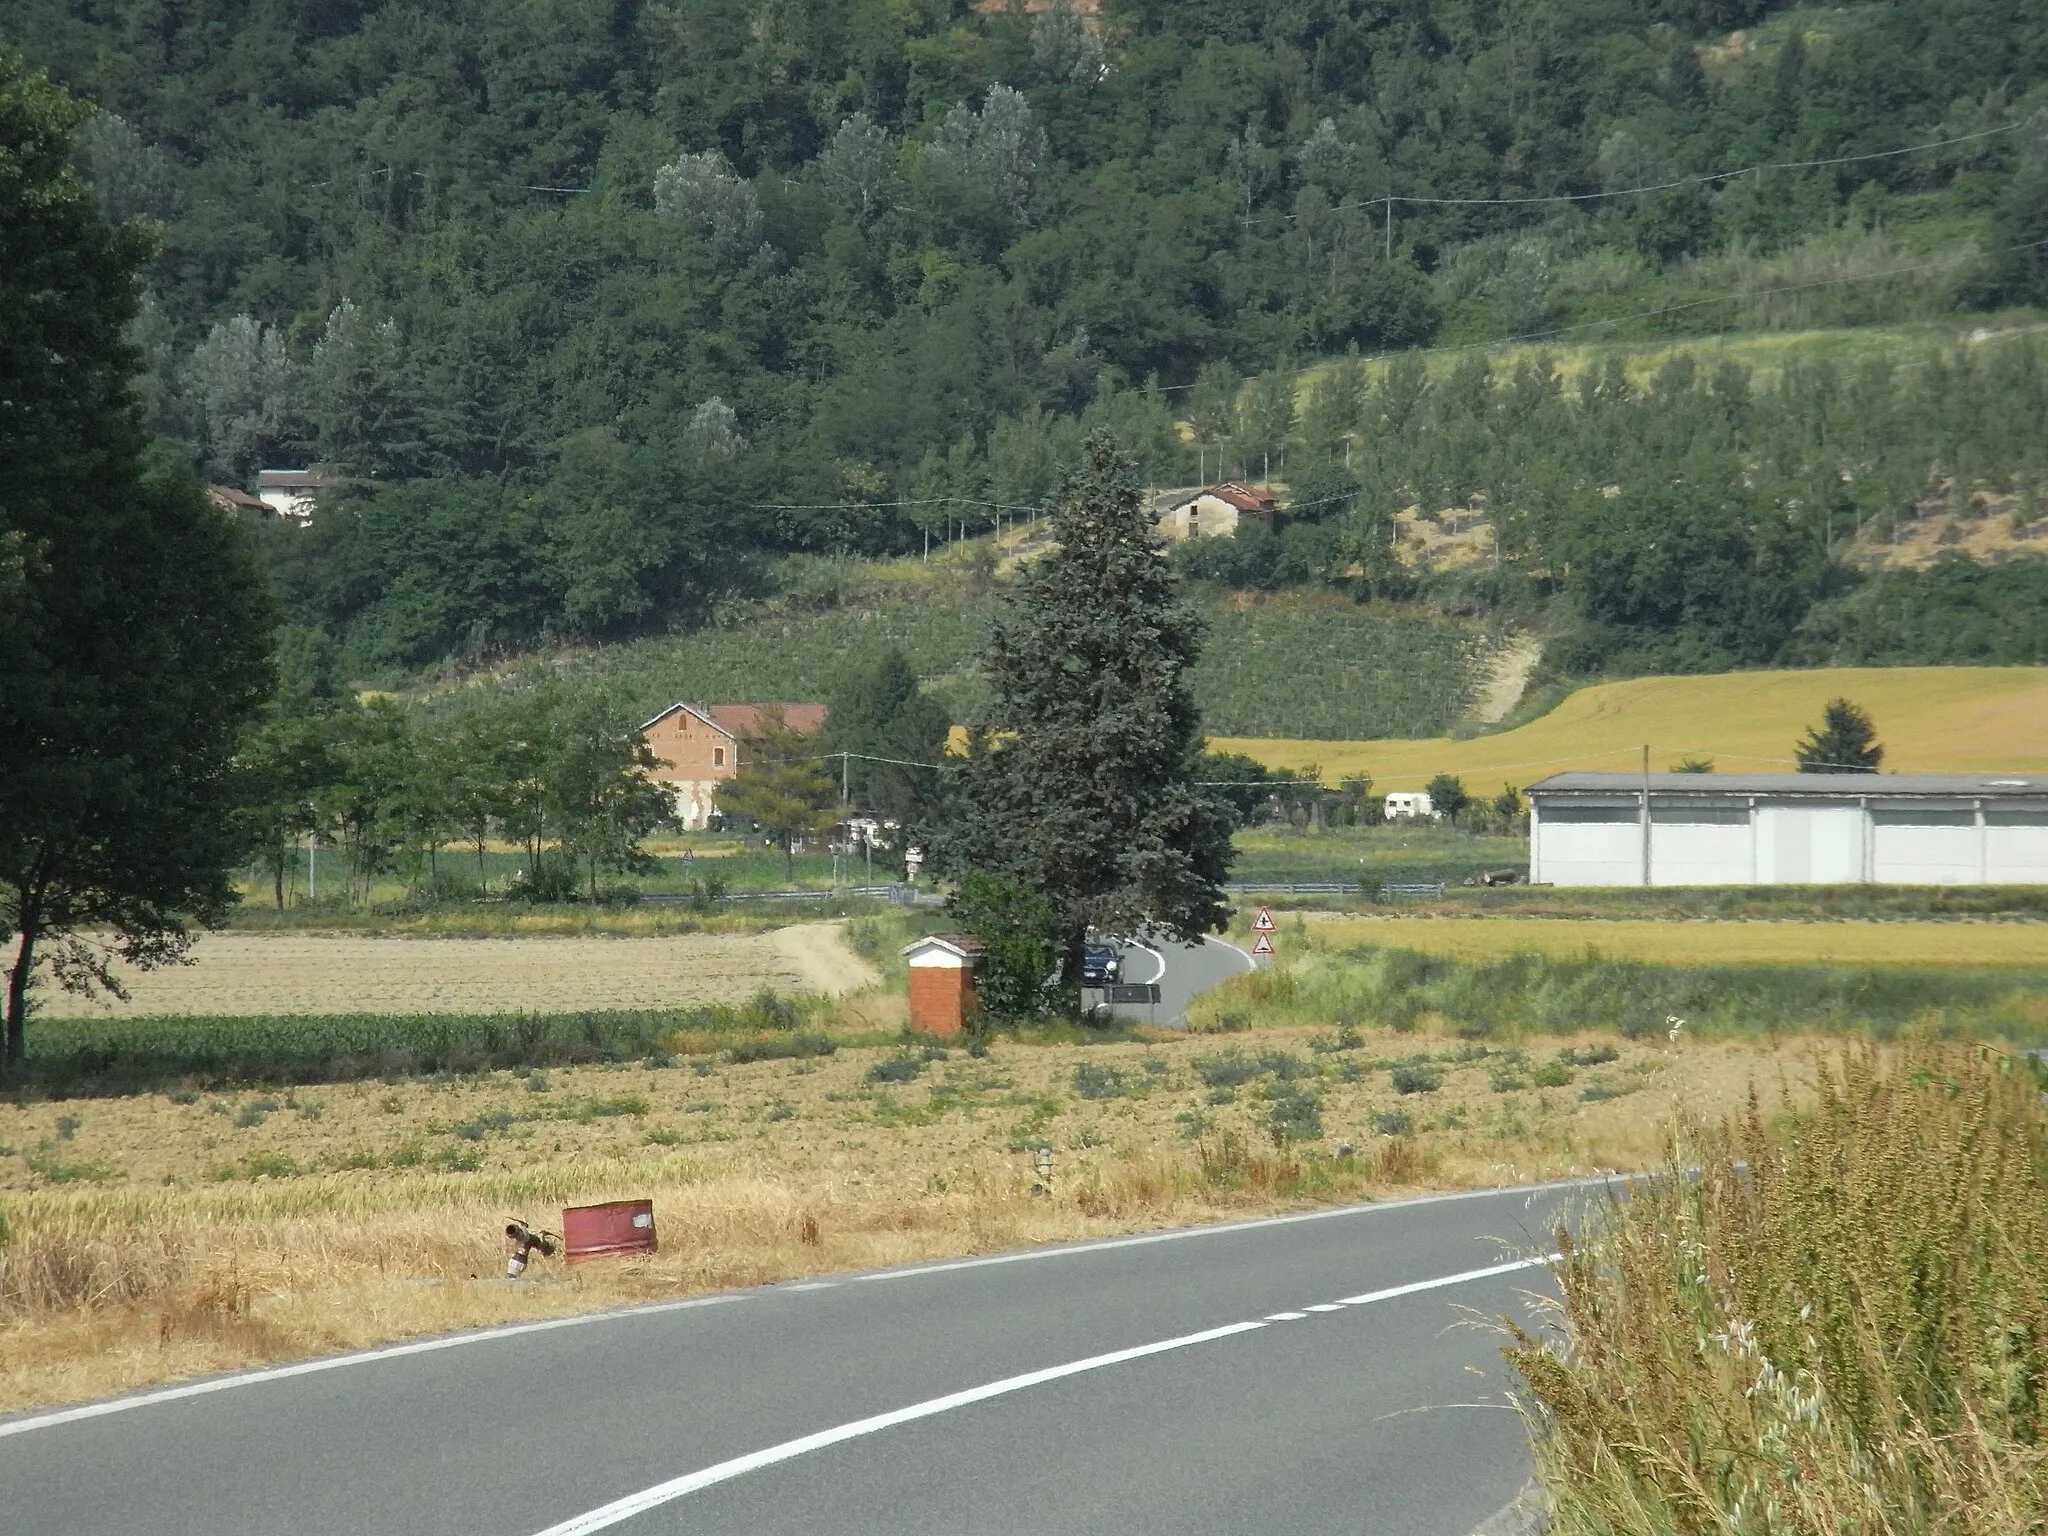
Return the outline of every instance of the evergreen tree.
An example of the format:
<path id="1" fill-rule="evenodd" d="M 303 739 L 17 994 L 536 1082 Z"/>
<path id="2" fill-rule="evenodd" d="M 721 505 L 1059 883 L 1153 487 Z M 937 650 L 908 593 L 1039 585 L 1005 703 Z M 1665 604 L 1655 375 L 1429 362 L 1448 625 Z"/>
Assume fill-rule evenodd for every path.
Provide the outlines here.
<path id="1" fill-rule="evenodd" d="M 1821 726 L 1810 730 L 1794 750 L 1800 773 L 1876 773 L 1883 757 L 1883 747 L 1876 742 L 1874 723 L 1869 713 L 1845 698 L 1835 698 L 1826 704 Z"/>
<path id="2" fill-rule="evenodd" d="M 114 959 L 145 966 L 179 959 L 191 941 L 187 923 L 218 924 L 235 898 L 226 871 L 241 852 L 229 766 L 239 732 L 268 692 L 272 613 L 243 539 L 186 473 L 150 473 L 131 380 L 140 360 L 122 336 L 137 307 L 135 276 L 154 246 L 148 225 L 107 226 L 69 164 L 71 132 L 91 110 L 0 50 L 0 433 L 0 795 L 0 940 L 12 940 L 0 1072 L 19 1066 L 38 968 L 67 989 L 118 988 Z"/>
<path id="3" fill-rule="evenodd" d="M 974 752 L 956 775 L 957 809 L 943 848 L 948 864 L 1012 878 L 1051 903 L 1066 986 L 1076 986 L 1086 933 L 1155 931 L 1193 942 L 1227 916 L 1221 886 L 1230 858 L 1230 812 L 1195 783 L 1203 736 L 1187 678 L 1199 652 L 1200 623 L 1180 599 L 1136 482 L 1134 467 L 1106 430 L 1092 434 L 1052 506 L 1056 550 L 1019 575 L 982 656 L 992 698 L 976 724 Z"/>

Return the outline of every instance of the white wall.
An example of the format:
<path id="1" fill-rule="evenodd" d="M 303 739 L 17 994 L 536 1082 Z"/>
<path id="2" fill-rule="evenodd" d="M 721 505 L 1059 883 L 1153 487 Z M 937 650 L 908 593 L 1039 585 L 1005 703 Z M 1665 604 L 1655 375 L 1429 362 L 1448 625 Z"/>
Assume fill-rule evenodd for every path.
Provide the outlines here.
<path id="1" fill-rule="evenodd" d="M 1985 879 L 1991 883 L 2048 884 L 2048 810 L 1985 807 L 1986 837 Z"/>
<path id="2" fill-rule="evenodd" d="M 1757 880 L 1764 884 L 1839 884 L 1860 882 L 1866 878 L 1864 841 L 1866 822 L 1864 810 L 1857 804 L 1837 805 L 1793 803 L 1759 805 L 1757 812 Z"/>
<path id="3" fill-rule="evenodd" d="M 1652 817 L 1652 882 L 1658 885 L 1745 885 L 1755 883 L 1752 832 L 1746 807 L 1738 820 L 1710 823 L 1682 820 L 1659 808 Z"/>
<path id="4" fill-rule="evenodd" d="M 1872 808 L 1873 878 L 1880 883 L 1921 885 L 1981 883 L 1985 843 L 1974 808 Z"/>
<path id="5" fill-rule="evenodd" d="M 1538 810 L 1532 818 L 1532 880 L 1562 886 L 1640 885 L 1642 873 L 1642 833 L 1637 811 L 1631 807 L 1601 808 L 1596 813 L 1577 806 L 1553 811 Z M 1593 813 L 1604 819 L 1584 819 Z"/>

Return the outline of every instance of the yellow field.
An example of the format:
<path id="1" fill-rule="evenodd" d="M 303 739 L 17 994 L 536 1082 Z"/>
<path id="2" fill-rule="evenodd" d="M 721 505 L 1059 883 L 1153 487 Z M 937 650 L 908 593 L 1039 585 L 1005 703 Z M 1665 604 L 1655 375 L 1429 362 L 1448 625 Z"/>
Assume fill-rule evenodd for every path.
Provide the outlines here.
<path id="1" fill-rule="evenodd" d="M 1407 917 L 1370 918 L 1302 913 L 1318 942 L 1336 945 L 1365 944 L 1413 950 L 1470 961 L 1488 961 L 1525 953 L 1561 958 L 1582 958 L 1590 949 L 1602 958 L 1673 965 L 1832 964 L 1867 966 L 2011 967 L 2048 969 L 2048 923 L 1659 921 L 1655 920 L 1572 920 L 1502 917 L 1476 919 Z"/>
<path id="2" fill-rule="evenodd" d="M 193 949 L 193 964 L 123 974 L 129 1001 L 49 991 L 39 999 L 39 1011 L 51 1017 L 170 1015 L 247 1016 L 377 1013 L 496 1013 L 678 1008 L 743 1001 L 761 988 L 840 995 L 867 987 L 879 978 L 873 967 L 845 947 L 838 923 L 808 923 L 752 934 L 703 933 L 658 937 L 527 936 L 499 938 L 418 938 L 306 933 L 202 935 Z"/>
<path id="3" fill-rule="evenodd" d="M 1436 773 L 1455 773 L 1475 792 L 1490 792 L 1501 780 L 1523 786 L 1552 773 L 1574 770 L 1634 771 L 1647 743 L 1652 769 L 1662 771 L 1685 757 L 1708 757 L 1721 772 L 1788 772 L 1794 770 L 1793 747 L 1832 697 L 1845 696 L 1871 711 L 1889 771 L 2048 773 L 2048 667 L 1925 668 L 1848 668 L 1635 679 L 1578 690 L 1550 713 L 1510 732 L 1460 741 L 1448 738 L 1327 741 L 1268 738 L 1210 738 L 1211 750 L 1245 753 L 1272 768 L 1292 771 L 1314 763 L 1328 783 L 1352 774 L 1369 774 L 1377 790 L 1419 788 Z"/>

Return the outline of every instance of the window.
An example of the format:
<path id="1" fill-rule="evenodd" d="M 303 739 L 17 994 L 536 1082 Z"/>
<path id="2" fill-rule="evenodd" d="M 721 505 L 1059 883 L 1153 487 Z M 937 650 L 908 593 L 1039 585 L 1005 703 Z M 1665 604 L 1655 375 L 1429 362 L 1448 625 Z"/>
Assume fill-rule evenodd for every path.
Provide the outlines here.
<path id="1" fill-rule="evenodd" d="M 1910 806 L 1872 809 L 1873 824 L 1882 827 L 1970 827 L 1976 825 L 1975 809 L 1950 807 L 1938 808 Z"/>
<path id="2" fill-rule="evenodd" d="M 1639 824 L 1639 808 L 1630 806 L 1541 805 L 1539 809 L 1540 821 L 1544 824 Z"/>
<path id="3" fill-rule="evenodd" d="M 713 765 L 718 768 L 726 765 L 726 751 L 724 747 L 713 747 Z"/>

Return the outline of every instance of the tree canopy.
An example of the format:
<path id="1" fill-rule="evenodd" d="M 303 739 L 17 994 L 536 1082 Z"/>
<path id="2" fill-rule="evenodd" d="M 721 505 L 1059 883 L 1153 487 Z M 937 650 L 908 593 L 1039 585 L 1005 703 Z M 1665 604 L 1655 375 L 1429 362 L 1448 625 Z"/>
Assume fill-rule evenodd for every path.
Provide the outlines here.
<path id="1" fill-rule="evenodd" d="M 1800 773 L 1877 773 L 1885 751 L 1875 738 L 1875 723 L 1867 711 L 1845 698 L 1834 698 L 1825 705 L 1822 723 L 1810 730 L 1794 749 Z"/>
<path id="2" fill-rule="evenodd" d="M 231 762 L 239 732 L 271 687 L 267 653 L 274 610 L 238 528 L 213 507 L 185 469 L 150 468 L 130 378 L 139 360 L 121 333 L 136 311 L 135 275 L 152 251 L 152 231 L 137 222 L 110 228 L 68 163 L 71 134 L 89 110 L 0 50 L 0 316 L 0 583 L 0 881 L 0 935 L 12 940 L 0 1070 L 21 1062 L 34 985 L 47 978 L 69 987 L 118 986 L 113 959 L 147 965 L 178 958 L 188 942 L 187 922 L 218 923 L 234 897 L 226 871 L 242 850 Z"/>

